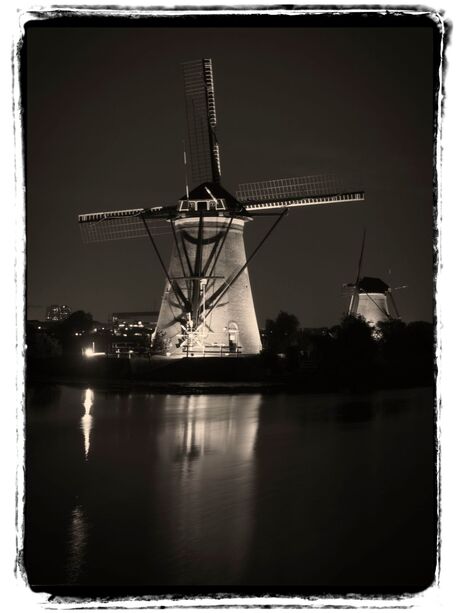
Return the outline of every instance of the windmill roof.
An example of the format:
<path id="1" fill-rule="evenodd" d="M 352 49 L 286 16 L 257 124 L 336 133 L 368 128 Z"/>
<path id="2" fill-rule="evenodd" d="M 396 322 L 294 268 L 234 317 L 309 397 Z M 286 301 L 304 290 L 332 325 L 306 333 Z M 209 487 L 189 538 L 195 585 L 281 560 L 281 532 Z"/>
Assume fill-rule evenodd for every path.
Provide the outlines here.
<path id="1" fill-rule="evenodd" d="M 210 200 L 211 197 L 207 190 L 208 189 L 216 199 L 224 199 L 228 210 L 235 211 L 241 210 L 241 205 L 234 196 L 219 184 L 211 182 L 204 182 L 189 192 L 189 196 L 183 195 L 181 200 Z"/>
<path id="2" fill-rule="evenodd" d="M 378 278 L 368 277 L 362 277 L 359 282 L 359 289 L 365 292 L 370 293 L 384 293 L 388 291 L 389 287 L 385 282 Z"/>

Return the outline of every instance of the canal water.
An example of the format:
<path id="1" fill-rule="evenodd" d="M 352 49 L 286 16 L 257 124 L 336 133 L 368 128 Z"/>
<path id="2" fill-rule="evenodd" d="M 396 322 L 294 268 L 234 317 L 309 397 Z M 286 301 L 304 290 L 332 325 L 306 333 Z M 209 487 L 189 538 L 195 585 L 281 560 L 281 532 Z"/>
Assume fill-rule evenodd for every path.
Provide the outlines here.
<path id="1" fill-rule="evenodd" d="M 248 586 L 263 586 L 266 593 L 280 593 L 283 586 L 295 586 L 294 591 L 416 591 L 427 587 L 434 578 L 436 551 L 436 509 L 433 393 L 430 389 L 387 391 L 361 395 L 215 394 L 184 395 L 110 391 L 66 386 L 42 386 L 29 389 L 26 410 L 26 490 L 24 560 L 29 582 L 38 590 L 42 586 L 123 586 L 129 588 L 165 586 L 218 586 L 237 592 Z"/>

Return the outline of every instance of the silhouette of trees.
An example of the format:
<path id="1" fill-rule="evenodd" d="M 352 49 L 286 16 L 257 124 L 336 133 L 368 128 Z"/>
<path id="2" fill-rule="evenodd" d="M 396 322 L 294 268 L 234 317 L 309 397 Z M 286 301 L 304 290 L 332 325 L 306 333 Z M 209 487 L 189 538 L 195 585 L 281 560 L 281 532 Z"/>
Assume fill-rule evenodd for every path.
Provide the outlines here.
<path id="1" fill-rule="evenodd" d="M 414 322 L 407 324 L 399 320 L 389 320 L 372 327 L 362 316 L 346 315 L 335 327 L 311 330 L 300 328 L 297 316 L 281 311 L 275 320 L 267 320 L 265 351 L 273 375 L 282 377 L 285 372 L 296 375 L 299 384 L 313 384 L 322 389 L 363 389 L 375 387 L 395 387 L 432 384 L 434 369 L 434 341 L 432 324 L 425 322 Z M 279 355 L 287 358 L 280 360 Z"/>
<path id="2" fill-rule="evenodd" d="M 27 357 L 34 360 L 37 359 L 52 358 L 62 355 L 62 347 L 59 341 L 50 335 L 44 330 L 39 330 L 27 323 L 26 330 L 26 341 Z"/>
<path id="3" fill-rule="evenodd" d="M 266 351 L 273 354 L 282 354 L 286 355 L 288 349 L 298 345 L 299 339 L 299 322 L 296 316 L 283 311 L 280 311 L 275 320 L 268 319 L 266 322 Z"/>
<path id="4" fill-rule="evenodd" d="M 81 341 L 76 337 L 76 333 L 81 334 L 85 334 L 94 328 L 94 320 L 92 314 L 80 310 L 74 312 L 64 320 L 54 323 L 50 331 L 61 344 L 63 349 L 63 353 L 67 355 L 81 352 Z"/>
<path id="5" fill-rule="evenodd" d="M 386 379 L 387 384 L 401 385 L 410 384 L 416 385 L 432 382 L 434 371 L 434 333 L 433 324 L 419 321 L 413 322 L 407 324 L 398 320 L 379 322 L 379 346 L 382 365 L 382 377 Z"/>
<path id="6" fill-rule="evenodd" d="M 360 387 L 366 387 L 373 384 L 375 377 L 377 353 L 377 343 L 373 333 L 373 329 L 362 316 L 346 315 L 342 319 L 340 325 L 332 328 L 331 335 L 334 340 L 333 355 L 334 368 L 338 381 L 341 386 L 353 388 Z"/>
<path id="7" fill-rule="evenodd" d="M 167 336 L 165 330 L 157 330 L 153 341 L 152 348 L 153 353 L 162 355 L 166 355 L 169 348 L 169 344 Z"/>
<path id="8" fill-rule="evenodd" d="M 70 316 L 63 320 L 56 323 L 56 332 L 63 336 L 74 334 L 76 332 L 89 332 L 94 326 L 94 320 L 92 314 L 79 310 L 72 313 Z"/>

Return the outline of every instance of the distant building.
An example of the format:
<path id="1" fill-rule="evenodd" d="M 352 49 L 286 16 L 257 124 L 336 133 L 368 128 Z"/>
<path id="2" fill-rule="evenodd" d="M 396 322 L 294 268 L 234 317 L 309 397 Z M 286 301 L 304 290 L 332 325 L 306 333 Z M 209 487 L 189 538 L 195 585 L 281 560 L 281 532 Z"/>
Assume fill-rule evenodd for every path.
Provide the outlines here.
<path id="1" fill-rule="evenodd" d="M 65 305 L 51 305 L 47 307 L 46 316 L 46 321 L 61 321 L 65 319 L 71 315 L 71 310 L 69 306 Z"/>
<path id="2" fill-rule="evenodd" d="M 113 313 L 112 320 L 111 354 L 119 356 L 128 355 L 145 355 L 150 353 L 152 344 L 153 334 L 156 328 L 158 317 L 158 311 L 122 312 Z"/>
<path id="3" fill-rule="evenodd" d="M 143 311 L 139 312 L 116 312 L 112 314 L 112 323 L 114 330 L 121 327 L 134 328 L 145 328 L 154 330 L 157 324 L 158 316 L 158 311 Z"/>

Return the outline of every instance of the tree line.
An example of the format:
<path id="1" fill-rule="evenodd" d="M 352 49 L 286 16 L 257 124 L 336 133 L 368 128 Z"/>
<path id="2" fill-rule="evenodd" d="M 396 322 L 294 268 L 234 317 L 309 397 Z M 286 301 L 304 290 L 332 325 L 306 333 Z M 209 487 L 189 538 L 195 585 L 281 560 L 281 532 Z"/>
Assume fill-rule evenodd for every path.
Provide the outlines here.
<path id="1" fill-rule="evenodd" d="M 295 380 L 300 378 L 308 372 L 314 372 L 319 385 L 340 388 L 428 385 L 433 382 L 435 371 L 435 341 L 433 324 L 421 321 L 406 323 L 400 320 L 390 320 L 371 326 L 362 316 L 344 315 L 339 324 L 332 327 L 313 330 L 301 328 L 295 315 L 281 311 L 275 320 L 268 319 L 266 323 L 263 354 L 274 372 L 281 368 Z"/>
<path id="2" fill-rule="evenodd" d="M 317 329 L 302 328 L 295 315 L 282 311 L 275 318 L 267 320 L 263 336 L 264 342 L 261 356 L 252 360 L 251 364 L 254 369 L 254 380 L 271 380 L 306 389 L 330 391 L 338 390 L 432 385 L 435 373 L 435 341 L 433 324 L 421 321 L 407 323 L 397 320 L 381 322 L 375 327 L 370 325 L 360 316 L 344 316 L 338 325 Z M 66 361 L 71 360 L 73 369 L 82 355 L 81 349 L 95 325 L 92 315 L 83 311 L 76 311 L 63 321 L 42 323 L 41 330 L 35 325 L 28 323 L 26 329 L 26 354 L 29 366 L 35 370 L 45 368 L 44 361 L 50 362 L 46 367 L 51 372 L 64 368 Z"/>

